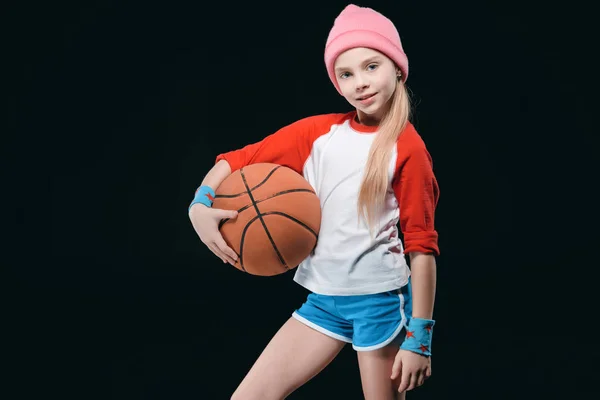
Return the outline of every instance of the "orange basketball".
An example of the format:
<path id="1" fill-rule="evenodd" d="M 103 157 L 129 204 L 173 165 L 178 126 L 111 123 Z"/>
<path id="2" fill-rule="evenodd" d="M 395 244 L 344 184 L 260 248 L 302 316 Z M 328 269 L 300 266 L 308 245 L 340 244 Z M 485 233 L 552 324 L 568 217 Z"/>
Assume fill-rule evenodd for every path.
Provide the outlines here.
<path id="1" fill-rule="evenodd" d="M 321 213 L 320 202 L 314 190 L 302 176 L 290 168 L 275 164 L 259 163 L 240 168 L 225 179 L 218 188 L 212 207 L 220 209 L 238 210 L 237 218 L 223 220 L 219 229 L 225 241 L 239 255 L 235 265 L 239 269 L 253 275 L 270 276 L 281 274 L 298 266 L 312 251 L 316 245 L 321 221 Z"/>

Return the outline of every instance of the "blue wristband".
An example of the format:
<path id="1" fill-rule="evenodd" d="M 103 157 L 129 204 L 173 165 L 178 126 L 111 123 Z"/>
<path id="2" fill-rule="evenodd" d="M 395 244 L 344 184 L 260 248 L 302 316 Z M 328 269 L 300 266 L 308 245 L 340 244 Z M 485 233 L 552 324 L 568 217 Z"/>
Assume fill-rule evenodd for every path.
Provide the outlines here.
<path id="1" fill-rule="evenodd" d="M 431 356 L 431 349 L 432 333 L 435 320 L 416 318 L 411 318 L 406 327 L 406 335 L 404 340 L 400 347 L 401 349 L 411 351 L 424 356 Z"/>
<path id="2" fill-rule="evenodd" d="M 194 204 L 199 203 L 203 204 L 208 207 L 212 207 L 213 202 L 215 197 L 215 193 L 211 187 L 205 185 L 200 187 L 195 191 L 195 196 L 189 207 L 188 212 Z"/>

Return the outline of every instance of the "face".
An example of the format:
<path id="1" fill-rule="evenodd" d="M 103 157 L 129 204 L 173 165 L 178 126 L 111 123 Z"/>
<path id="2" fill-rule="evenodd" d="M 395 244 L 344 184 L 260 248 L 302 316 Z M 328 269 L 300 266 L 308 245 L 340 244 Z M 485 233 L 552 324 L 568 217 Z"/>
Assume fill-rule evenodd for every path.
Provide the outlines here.
<path id="1" fill-rule="evenodd" d="M 380 52 L 367 48 L 354 48 L 342 53 L 337 59 L 334 66 L 337 80 L 343 95 L 349 103 L 357 109 L 360 121 L 379 122 L 389 107 L 389 102 L 396 88 L 399 71 L 391 60 Z"/>

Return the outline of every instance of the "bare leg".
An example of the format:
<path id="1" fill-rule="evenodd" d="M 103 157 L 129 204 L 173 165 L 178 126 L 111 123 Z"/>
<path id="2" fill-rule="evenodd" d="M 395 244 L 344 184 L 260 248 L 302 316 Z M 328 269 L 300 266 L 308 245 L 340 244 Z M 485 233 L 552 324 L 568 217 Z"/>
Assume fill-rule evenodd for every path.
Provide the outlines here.
<path id="1" fill-rule="evenodd" d="M 283 399 L 323 370 L 339 353 L 346 343 L 332 338 L 305 325 L 291 317 L 275 335 L 259 357 L 233 395 L 231 399 L 256 400 L 278 400 Z"/>
<path id="2" fill-rule="evenodd" d="M 361 379 L 365 400 L 405 400 L 405 393 L 398 393 L 397 391 L 400 381 L 400 377 L 393 381 L 390 378 L 392 371 L 392 366 L 400 345 L 394 342 L 380 349 L 369 351 L 357 351 Z"/>

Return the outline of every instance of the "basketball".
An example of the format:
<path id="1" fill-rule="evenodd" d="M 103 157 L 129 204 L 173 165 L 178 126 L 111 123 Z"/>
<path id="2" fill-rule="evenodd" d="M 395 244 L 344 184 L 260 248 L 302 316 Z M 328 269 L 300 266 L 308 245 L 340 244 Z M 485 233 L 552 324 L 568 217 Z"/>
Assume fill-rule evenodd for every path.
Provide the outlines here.
<path id="1" fill-rule="evenodd" d="M 223 181 L 216 191 L 212 208 L 234 210 L 238 212 L 237 218 L 221 220 L 220 231 L 225 241 L 238 255 L 235 267 L 252 275 L 271 276 L 284 273 L 295 268 L 312 252 L 316 245 L 321 221 L 321 211 L 320 202 L 314 190 L 304 177 L 288 167 L 267 163 L 257 163 L 242 168 L 234 172 Z"/>

